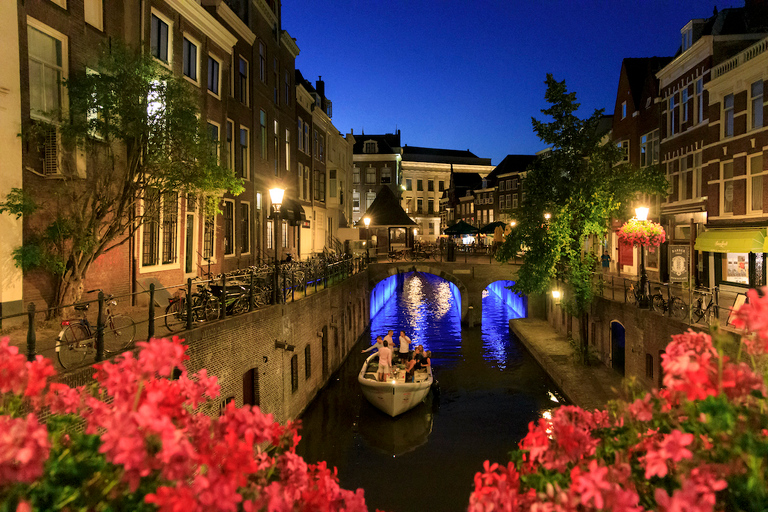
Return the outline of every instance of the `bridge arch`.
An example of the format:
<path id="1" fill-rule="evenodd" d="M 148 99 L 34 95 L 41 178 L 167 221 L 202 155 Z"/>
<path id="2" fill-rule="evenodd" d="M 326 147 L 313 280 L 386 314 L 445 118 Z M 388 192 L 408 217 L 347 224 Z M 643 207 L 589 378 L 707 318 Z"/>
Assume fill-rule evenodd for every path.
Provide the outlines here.
<path id="1" fill-rule="evenodd" d="M 515 281 L 509 280 L 495 280 L 486 285 L 485 289 L 497 296 L 522 319 L 528 317 L 527 296 L 521 296 L 508 289 L 511 286 L 515 284 Z"/>
<path id="2" fill-rule="evenodd" d="M 373 291 L 378 283 L 390 277 L 410 272 L 418 272 L 431 274 L 439 277 L 455 285 L 459 292 L 459 296 L 461 318 L 462 322 L 466 322 L 469 303 L 469 293 L 466 284 L 454 275 L 442 269 L 432 266 L 427 263 L 423 264 L 415 263 L 404 263 L 402 264 L 372 267 L 369 271 L 369 289 Z"/>

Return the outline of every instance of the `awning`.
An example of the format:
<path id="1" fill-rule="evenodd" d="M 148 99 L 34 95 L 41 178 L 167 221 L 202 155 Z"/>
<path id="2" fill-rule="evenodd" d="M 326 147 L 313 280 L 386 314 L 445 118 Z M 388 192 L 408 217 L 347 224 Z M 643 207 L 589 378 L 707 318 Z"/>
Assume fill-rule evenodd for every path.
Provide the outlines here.
<path id="1" fill-rule="evenodd" d="M 288 221 L 292 225 L 297 225 L 302 221 L 306 220 L 306 216 L 303 207 L 295 200 L 285 197 L 280 208 L 280 219 Z M 274 214 L 273 212 L 272 218 L 274 218 Z"/>
<path id="2" fill-rule="evenodd" d="M 701 234 L 697 237 L 694 248 L 701 251 L 724 253 L 746 253 L 750 252 L 757 253 L 768 252 L 768 241 L 765 229 L 735 230 L 728 230 L 712 229 Z"/>

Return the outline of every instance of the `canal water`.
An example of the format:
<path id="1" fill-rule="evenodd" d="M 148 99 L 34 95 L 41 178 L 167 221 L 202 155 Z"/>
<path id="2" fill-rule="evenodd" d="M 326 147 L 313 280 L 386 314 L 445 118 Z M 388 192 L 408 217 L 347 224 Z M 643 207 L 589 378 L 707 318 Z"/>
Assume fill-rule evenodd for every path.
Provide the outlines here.
<path id="1" fill-rule="evenodd" d="M 508 322 L 518 315 L 495 293 L 484 293 L 482 308 L 482 327 L 461 328 L 460 313 L 449 283 L 434 275 L 413 272 L 406 275 L 402 285 L 372 320 L 370 336 L 355 346 L 347 360 L 302 416 L 302 439 L 296 451 L 309 462 L 327 461 L 329 467 L 337 467 L 341 487 L 352 490 L 363 487 L 369 511 L 378 509 L 393 512 L 466 510 L 475 472 L 481 471 L 484 460 L 507 463 L 510 452 L 526 433 L 528 424 L 564 402 L 555 385 L 509 331 Z M 432 393 L 424 403 L 396 418 L 391 418 L 369 404 L 360 391 L 357 376 L 366 355 L 359 352 L 389 330 L 405 330 L 414 343 L 432 351 L 432 365 L 439 384 L 439 393 Z"/>

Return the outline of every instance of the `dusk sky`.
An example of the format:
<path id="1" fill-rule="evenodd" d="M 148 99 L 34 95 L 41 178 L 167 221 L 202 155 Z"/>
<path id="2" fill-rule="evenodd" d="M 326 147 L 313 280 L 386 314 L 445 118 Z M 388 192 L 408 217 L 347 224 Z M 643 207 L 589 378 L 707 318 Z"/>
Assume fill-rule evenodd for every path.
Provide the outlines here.
<path id="1" fill-rule="evenodd" d="M 295 65 L 312 84 L 322 74 L 327 96 L 333 103 L 333 123 L 341 133 L 391 133 L 400 128 L 402 144 L 450 149 L 468 150 L 497 164 L 508 154 L 532 154 L 544 147 L 531 129 L 531 117 L 543 118 L 545 78 L 549 71 L 558 80 L 565 80 L 570 91 L 576 91 L 582 118 L 601 108 L 612 115 L 621 65 L 624 57 L 674 56 L 680 44 L 680 30 L 690 19 L 711 17 L 714 8 L 741 7 L 744 1 L 686 0 L 476 0 L 376 0 L 282 0 L 283 27 L 296 39 L 301 52 Z"/>

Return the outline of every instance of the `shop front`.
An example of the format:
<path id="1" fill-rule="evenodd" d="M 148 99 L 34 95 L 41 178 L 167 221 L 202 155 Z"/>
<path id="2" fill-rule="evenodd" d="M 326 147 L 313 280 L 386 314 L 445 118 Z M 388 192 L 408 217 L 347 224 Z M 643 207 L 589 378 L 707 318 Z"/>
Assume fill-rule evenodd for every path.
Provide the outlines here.
<path id="1" fill-rule="evenodd" d="M 765 286 L 766 282 L 765 267 L 765 258 L 768 251 L 768 241 L 765 228 L 755 229 L 735 230 L 713 229 L 700 234 L 695 243 L 695 249 L 699 251 L 707 251 L 710 255 L 711 278 L 717 286 L 732 286 L 736 288 L 751 288 Z"/>

